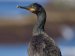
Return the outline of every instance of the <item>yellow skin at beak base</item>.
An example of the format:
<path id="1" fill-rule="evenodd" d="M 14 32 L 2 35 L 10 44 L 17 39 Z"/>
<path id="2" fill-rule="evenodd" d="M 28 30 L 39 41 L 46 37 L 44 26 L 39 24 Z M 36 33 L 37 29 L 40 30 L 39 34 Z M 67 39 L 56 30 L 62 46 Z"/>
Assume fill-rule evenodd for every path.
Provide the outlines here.
<path id="1" fill-rule="evenodd" d="M 33 12 L 33 11 L 37 11 L 33 8 L 29 8 L 29 10 Z"/>

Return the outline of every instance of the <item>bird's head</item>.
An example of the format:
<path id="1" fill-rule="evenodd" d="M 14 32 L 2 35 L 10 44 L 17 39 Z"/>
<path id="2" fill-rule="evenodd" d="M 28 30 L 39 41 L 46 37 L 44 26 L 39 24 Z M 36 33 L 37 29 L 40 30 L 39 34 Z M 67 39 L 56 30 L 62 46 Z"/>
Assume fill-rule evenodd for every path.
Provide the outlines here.
<path id="1" fill-rule="evenodd" d="M 39 4 L 37 3 L 33 3 L 28 6 L 17 6 L 17 8 L 20 8 L 28 10 L 33 13 L 36 14 L 42 11 L 43 7 Z"/>

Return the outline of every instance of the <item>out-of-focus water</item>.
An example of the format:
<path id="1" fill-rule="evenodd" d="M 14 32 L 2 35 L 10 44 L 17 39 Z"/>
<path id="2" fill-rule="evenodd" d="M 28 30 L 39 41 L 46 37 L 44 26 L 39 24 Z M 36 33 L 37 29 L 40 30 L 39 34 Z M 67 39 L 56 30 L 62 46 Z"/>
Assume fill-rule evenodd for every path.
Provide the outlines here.
<path id="1" fill-rule="evenodd" d="M 27 52 L 28 54 L 27 49 L 27 45 L 23 44 L 13 45 L 15 44 L 0 44 L 0 56 L 28 56 L 28 55 Z"/>

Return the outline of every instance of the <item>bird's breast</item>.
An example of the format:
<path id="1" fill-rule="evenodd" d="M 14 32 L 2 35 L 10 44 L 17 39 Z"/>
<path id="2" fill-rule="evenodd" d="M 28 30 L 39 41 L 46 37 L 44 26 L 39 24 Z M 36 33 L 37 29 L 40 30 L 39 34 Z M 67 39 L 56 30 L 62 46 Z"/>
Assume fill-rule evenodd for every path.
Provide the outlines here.
<path id="1" fill-rule="evenodd" d="M 45 46 L 44 41 L 42 35 L 41 36 L 37 35 L 39 36 L 34 36 L 31 41 L 30 44 L 31 48 L 36 51 L 38 51 L 42 50 Z"/>

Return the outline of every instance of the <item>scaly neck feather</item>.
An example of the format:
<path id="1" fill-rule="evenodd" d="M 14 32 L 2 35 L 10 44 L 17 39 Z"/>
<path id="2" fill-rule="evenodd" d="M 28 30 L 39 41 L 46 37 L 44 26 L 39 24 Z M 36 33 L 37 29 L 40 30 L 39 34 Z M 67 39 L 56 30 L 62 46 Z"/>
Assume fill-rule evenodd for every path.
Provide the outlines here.
<path id="1" fill-rule="evenodd" d="M 46 13 L 44 9 L 42 11 L 37 14 L 37 22 L 34 27 L 33 30 L 33 35 L 37 35 L 42 34 L 43 31 L 44 33 L 44 27 L 46 20 Z"/>

